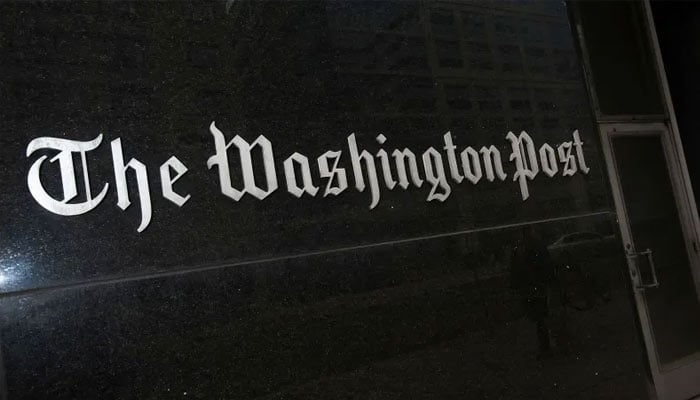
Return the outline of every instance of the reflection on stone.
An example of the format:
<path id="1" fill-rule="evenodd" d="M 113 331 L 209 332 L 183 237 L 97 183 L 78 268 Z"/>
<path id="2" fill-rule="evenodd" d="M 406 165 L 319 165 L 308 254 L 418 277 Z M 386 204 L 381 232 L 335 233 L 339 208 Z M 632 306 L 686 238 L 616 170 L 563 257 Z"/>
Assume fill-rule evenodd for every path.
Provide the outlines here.
<path id="1" fill-rule="evenodd" d="M 0 206 L 0 266 L 10 280 L 0 286 L 0 349 L 9 399 L 157 399 L 183 396 L 208 399 L 412 399 L 565 399 L 646 399 L 644 362 L 625 285 L 619 238 L 610 238 L 610 245 L 568 246 L 570 257 L 549 246 L 578 231 L 612 235 L 610 194 L 564 2 L 485 3 L 394 1 L 263 2 L 238 0 L 231 2 L 78 2 L 0 2 L 0 54 L 8 81 L 4 88 L 3 128 L 11 134 L 0 135 Z M 149 188 L 163 187 L 164 196 L 152 192 L 152 219 L 140 235 L 134 228 L 142 215 L 137 206 L 120 210 L 116 188 L 90 213 L 65 219 L 44 210 L 25 189 L 31 160 L 22 156 L 32 139 L 49 135 L 84 142 L 100 135 L 124 145 L 122 205 L 139 195 L 136 160 L 148 167 Z M 225 136 L 223 147 L 238 135 L 250 146 L 252 170 L 245 182 L 240 154 L 232 144 L 228 149 L 228 198 L 216 173 L 205 166 L 216 151 L 209 128 L 213 119 Z M 90 182 L 115 184 L 110 146 L 103 145 L 88 154 Z M 63 200 L 60 171 L 47 160 L 40 176 L 47 193 Z M 275 163 L 266 171 L 262 146 L 252 146 L 260 135 L 268 139 Z M 536 226 L 524 258 L 512 249 L 523 248 L 522 223 Z M 610 286 L 596 289 L 596 270 L 611 272 Z M 539 255 L 551 253 L 551 267 L 538 279 Z M 347 139 L 353 132 L 358 166 L 354 170 Z M 82 182 L 80 163 L 74 153 L 76 182 Z M 87 195 L 77 183 L 75 202 Z M 586 169 L 576 148 L 582 142 Z M 508 157 L 521 155 L 521 169 Z M 535 162 L 541 170 L 533 180 Z"/>

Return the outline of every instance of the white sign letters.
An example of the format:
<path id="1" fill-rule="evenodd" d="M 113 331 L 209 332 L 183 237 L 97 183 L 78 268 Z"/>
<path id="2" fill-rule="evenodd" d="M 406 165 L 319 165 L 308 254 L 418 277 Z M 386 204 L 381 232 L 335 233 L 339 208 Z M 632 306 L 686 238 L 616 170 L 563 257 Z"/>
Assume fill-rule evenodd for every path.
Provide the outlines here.
<path id="1" fill-rule="evenodd" d="M 85 213 L 95 208 L 104 199 L 109 185 L 105 184 L 100 193 L 93 199 L 90 184 L 86 156 L 86 152 L 93 150 L 99 146 L 102 140 L 102 134 L 90 141 L 83 142 L 57 138 L 45 137 L 36 138 L 29 143 L 26 154 L 27 158 L 36 151 L 43 149 L 56 150 L 60 151 L 49 161 L 53 163 L 58 159 L 63 191 L 63 200 L 56 200 L 48 194 L 41 182 L 41 167 L 47 156 L 43 155 L 33 163 L 27 177 L 28 188 L 34 199 L 44 208 L 56 214 L 66 216 L 73 216 Z M 78 195 L 73 160 L 73 153 L 79 153 L 81 160 L 86 196 L 86 200 L 78 203 L 67 203 Z"/>
<path id="2" fill-rule="evenodd" d="M 360 192 L 369 192 L 369 209 L 375 208 L 381 200 L 382 188 L 389 190 L 427 187 L 426 201 L 446 201 L 452 192 L 452 186 L 466 181 L 473 186 L 483 182 L 505 181 L 508 177 L 499 148 L 493 145 L 476 148 L 468 146 L 460 150 L 454 142 L 452 132 L 443 134 L 443 144 L 437 147 L 429 147 L 420 155 L 407 148 L 388 150 L 381 148 L 374 154 L 360 145 L 354 132 L 347 137 L 347 154 L 341 149 L 329 150 L 318 156 L 315 161 L 296 151 L 283 160 L 279 169 L 284 176 L 287 192 L 296 198 L 340 195 L 349 188 L 348 175 L 353 177 L 354 189 Z M 89 141 L 78 141 L 52 137 L 42 137 L 32 140 L 27 147 L 27 158 L 38 151 L 55 152 L 49 162 L 58 163 L 63 197 L 57 198 L 47 192 L 41 173 L 48 155 L 41 155 L 30 167 L 27 177 L 29 192 L 39 205 L 53 213 L 64 216 L 73 216 L 83 214 L 95 208 L 105 199 L 110 183 L 104 183 L 99 194 L 93 197 L 87 160 L 88 153 L 98 148 L 103 140 L 102 134 Z M 234 201 L 240 201 L 246 194 L 263 201 L 278 189 L 277 162 L 271 141 L 262 134 L 250 143 L 238 135 L 227 141 L 224 133 L 212 122 L 208 129 L 214 140 L 214 154 L 205 162 L 209 170 L 216 166 L 221 193 Z M 549 178 L 557 176 L 569 177 L 579 172 L 587 174 L 590 170 L 584 158 L 583 145 L 578 130 L 574 130 L 571 140 L 556 145 L 544 144 L 537 146 L 526 130 L 519 133 L 508 132 L 505 137 L 511 146 L 508 158 L 514 168 L 512 180 L 517 182 L 523 202 L 530 197 L 529 183 L 541 174 Z M 147 166 L 135 158 L 125 159 L 121 139 L 116 137 L 110 144 L 118 207 L 124 211 L 132 204 L 127 183 L 127 172 L 134 172 L 142 219 L 136 231 L 143 232 L 152 219 L 152 204 Z M 178 192 L 174 186 L 189 170 L 176 156 L 172 156 L 159 167 L 162 196 L 180 208 L 191 199 L 191 195 Z M 82 201 L 74 201 L 78 195 L 77 177 L 74 166 L 75 158 L 79 158 L 86 198 Z M 380 146 L 387 145 L 387 137 L 380 133 L 375 139 Z M 232 170 L 230 157 L 234 157 L 240 162 L 240 170 Z M 262 153 L 262 160 L 258 162 L 253 156 L 254 151 Z M 232 181 L 232 176 L 241 178 Z"/>

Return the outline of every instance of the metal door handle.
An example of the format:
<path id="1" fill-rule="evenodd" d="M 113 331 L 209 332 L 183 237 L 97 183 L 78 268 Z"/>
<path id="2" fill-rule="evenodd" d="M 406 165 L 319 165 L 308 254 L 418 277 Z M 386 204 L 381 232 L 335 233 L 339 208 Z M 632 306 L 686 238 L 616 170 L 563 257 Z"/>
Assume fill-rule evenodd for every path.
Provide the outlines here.
<path id="1" fill-rule="evenodd" d="M 639 283 L 635 286 L 635 290 L 642 291 L 647 289 L 659 287 L 659 283 L 657 277 L 655 263 L 654 265 L 653 253 L 651 249 L 646 249 L 645 251 L 634 253 L 629 253 L 627 257 L 636 259 L 640 256 L 646 256 L 649 263 L 651 274 L 652 282 L 647 284 L 643 283 L 641 273 L 637 264 L 637 273 L 639 276 Z"/>

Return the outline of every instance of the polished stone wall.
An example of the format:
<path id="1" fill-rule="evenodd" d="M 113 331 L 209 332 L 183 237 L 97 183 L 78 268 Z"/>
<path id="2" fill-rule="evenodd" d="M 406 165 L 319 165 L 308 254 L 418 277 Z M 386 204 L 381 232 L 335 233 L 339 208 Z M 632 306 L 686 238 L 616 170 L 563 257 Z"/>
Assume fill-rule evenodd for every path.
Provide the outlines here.
<path id="1" fill-rule="evenodd" d="M 0 345 L 7 398 L 423 398 L 645 398 L 647 379 L 602 155 L 564 3 L 358 2 L 73 2 L 0 4 L 0 33 L 2 133 L 0 137 L 0 310 Z M 431 146 L 443 152 L 443 135 L 449 130 L 458 149 L 493 145 L 502 153 L 505 180 L 451 183 L 451 195 L 443 201 L 426 201 L 430 187 L 382 188 L 380 201 L 370 210 L 370 192 L 356 190 L 346 138 L 354 133 L 359 147 L 370 152 L 408 148 L 420 154 Z M 109 183 L 106 199 L 90 213 L 69 217 L 53 214 L 37 203 L 26 186 L 29 170 L 39 154 L 26 157 L 28 142 L 42 136 L 87 141 L 102 133 L 103 144 L 87 156 L 93 192 Z M 215 152 L 211 121 L 230 139 L 238 135 L 250 143 L 262 134 L 273 144 L 280 188 L 262 200 L 247 195 L 236 201 L 222 194 L 216 167 L 207 169 L 207 161 Z M 525 130 L 537 145 L 560 145 L 579 131 L 589 172 L 528 180 L 530 198 L 523 200 L 506 134 Z M 349 187 L 339 196 L 293 196 L 286 190 L 282 161 L 297 151 L 312 160 L 329 150 L 342 150 Z M 147 229 L 136 232 L 143 214 L 135 175 L 127 176 L 132 206 L 119 208 L 109 142 L 120 137 L 125 159 L 136 158 L 148 168 L 153 213 Z M 159 166 L 174 154 L 190 169 L 175 185 L 177 192 L 192 196 L 181 208 L 161 196 Z M 55 165 L 48 162 L 40 177 L 50 195 L 61 197 L 61 178 Z M 231 155 L 232 185 L 241 186 L 240 161 Z M 313 181 L 325 187 L 317 169 L 311 168 Z M 374 139 L 381 133 L 388 139 L 382 146 Z M 254 179 L 264 181 L 264 173 L 257 167 Z M 80 183 L 84 174 L 75 158 Z"/>

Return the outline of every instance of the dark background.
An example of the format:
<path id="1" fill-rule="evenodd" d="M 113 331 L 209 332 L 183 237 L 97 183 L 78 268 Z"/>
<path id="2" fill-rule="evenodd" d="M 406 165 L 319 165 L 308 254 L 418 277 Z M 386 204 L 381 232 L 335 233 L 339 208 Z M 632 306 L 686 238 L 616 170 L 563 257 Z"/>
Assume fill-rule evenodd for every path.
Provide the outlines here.
<path id="1" fill-rule="evenodd" d="M 697 72 L 700 68 L 700 49 L 695 44 L 696 38 L 700 36 L 700 4 L 693 2 L 671 1 L 652 2 L 652 7 L 658 38 L 678 126 L 685 152 L 685 156 L 696 198 L 700 198 L 700 160 L 692 153 L 700 147 L 700 140 L 697 133 L 700 129 L 700 122 L 697 117 L 700 101 L 700 78 Z"/>

